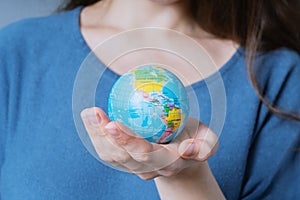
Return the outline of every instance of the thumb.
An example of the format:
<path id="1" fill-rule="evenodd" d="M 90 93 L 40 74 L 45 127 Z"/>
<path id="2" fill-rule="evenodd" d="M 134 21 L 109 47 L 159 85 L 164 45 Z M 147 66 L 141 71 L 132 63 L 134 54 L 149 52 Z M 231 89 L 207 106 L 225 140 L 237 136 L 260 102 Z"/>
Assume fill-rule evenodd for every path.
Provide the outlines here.
<path id="1" fill-rule="evenodd" d="M 212 149 L 205 140 L 201 139 L 188 139 L 186 140 L 185 140 L 179 145 L 178 152 L 180 156 L 184 159 L 189 160 L 204 161 L 208 159 L 212 154 Z"/>
<path id="2" fill-rule="evenodd" d="M 81 113 L 81 117 L 87 131 L 90 136 L 103 135 L 102 131 L 103 127 L 109 123 L 110 121 L 102 109 L 95 107 L 91 108 L 84 109 Z"/>

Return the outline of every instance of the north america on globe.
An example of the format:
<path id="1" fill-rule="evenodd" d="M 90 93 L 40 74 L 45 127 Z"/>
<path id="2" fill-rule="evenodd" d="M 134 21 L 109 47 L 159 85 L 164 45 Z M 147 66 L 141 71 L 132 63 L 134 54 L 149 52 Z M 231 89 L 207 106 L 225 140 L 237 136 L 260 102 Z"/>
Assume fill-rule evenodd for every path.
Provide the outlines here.
<path id="1" fill-rule="evenodd" d="M 111 120 L 121 122 L 130 128 L 131 130 L 140 135 L 148 141 L 158 143 L 168 143 L 180 133 L 184 126 L 188 117 L 189 111 L 189 104 L 185 88 L 179 79 L 173 74 L 167 70 L 156 66 L 142 66 L 131 70 L 120 77 L 113 87 L 109 96 L 108 109 L 109 116 Z"/>

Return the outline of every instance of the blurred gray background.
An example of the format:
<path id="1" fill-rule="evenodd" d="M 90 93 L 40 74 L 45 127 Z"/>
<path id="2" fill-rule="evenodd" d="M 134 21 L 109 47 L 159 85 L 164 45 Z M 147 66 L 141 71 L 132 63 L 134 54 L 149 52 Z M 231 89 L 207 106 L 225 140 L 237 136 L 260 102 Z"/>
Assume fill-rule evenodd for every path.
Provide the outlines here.
<path id="1" fill-rule="evenodd" d="M 57 8 L 63 1 L 64 0 L 0 0 L 0 28 L 8 24 L 21 19 L 31 17 L 35 17 L 48 15 L 54 12 Z"/>

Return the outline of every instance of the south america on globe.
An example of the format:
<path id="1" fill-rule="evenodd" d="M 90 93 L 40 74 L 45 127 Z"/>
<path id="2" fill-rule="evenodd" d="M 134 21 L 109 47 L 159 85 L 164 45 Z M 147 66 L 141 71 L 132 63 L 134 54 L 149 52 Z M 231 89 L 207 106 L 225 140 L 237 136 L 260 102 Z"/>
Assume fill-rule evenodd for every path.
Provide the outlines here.
<path id="1" fill-rule="evenodd" d="M 189 100 L 184 86 L 180 80 L 171 72 L 163 68 L 156 66 L 140 66 L 129 71 L 120 77 L 111 89 L 108 102 L 108 110 L 109 118 L 113 121 L 121 122 L 128 127 L 134 132 L 138 134 L 150 142 L 159 143 L 168 143 L 180 133 L 184 127 L 189 115 Z"/>

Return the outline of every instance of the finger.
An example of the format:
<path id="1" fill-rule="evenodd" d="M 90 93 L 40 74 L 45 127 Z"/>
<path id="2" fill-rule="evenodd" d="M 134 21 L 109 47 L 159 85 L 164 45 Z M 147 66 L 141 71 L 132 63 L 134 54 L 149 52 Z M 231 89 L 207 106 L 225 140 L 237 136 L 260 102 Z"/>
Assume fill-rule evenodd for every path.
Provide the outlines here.
<path id="1" fill-rule="evenodd" d="M 111 138 L 108 135 L 104 137 L 108 137 L 107 140 L 109 140 L 112 147 L 110 147 L 111 151 L 109 153 L 110 158 L 112 159 L 114 163 L 116 163 L 118 164 L 114 166 L 120 166 L 124 169 L 127 169 L 128 172 L 133 173 L 136 171 L 142 170 L 153 171 L 153 169 L 146 169 L 147 167 L 143 164 L 139 162 L 132 158 L 130 154 L 120 146 Z"/>
<path id="2" fill-rule="evenodd" d="M 132 159 L 128 153 L 111 140 L 108 139 L 105 135 L 104 126 L 109 123 L 110 120 L 102 110 L 98 108 L 89 108 L 81 111 L 81 116 L 86 129 L 89 135 L 93 145 L 100 159 L 109 164 L 122 169 L 129 170 L 129 166 L 124 165 L 127 161 Z"/>
<path id="3" fill-rule="evenodd" d="M 207 126 L 195 119 L 189 119 L 189 120 L 186 127 L 185 126 L 185 131 L 187 131 L 186 135 L 189 135 L 189 139 L 186 139 L 181 142 L 179 146 L 178 151 L 181 156 L 186 159 L 193 159 L 201 161 L 207 159 L 217 151 L 218 145 L 218 139 L 211 129 L 210 130 Z"/>
<path id="4" fill-rule="evenodd" d="M 131 131 L 128 127 L 120 123 L 114 122 L 109 122 L 105 128 L 109 134 L 113 137 L 115 141 L 129 153 L 133 159 L 142 164 L 148 166 L 148 168 L 142 168 L 143 171 L 135 170 L 135 172 L 140 173 L 150 172 L 149 170 L 153 171 L 154 170 L 158 170 L 167 166 L 176 161 L 180 157 L 177 152 L 177 146 L 171 144 L 169 145 L 162 145 L 151 143 L 147 141 L 140 136 Z"/>
<path id="5" fill-rule="evenodd" d="M 155 178 L 161 176 L 156 172 L 149 172 L 147 173 L 141 173 L 137 174 L 141 179 L 146 180 L 151 180 Z"/>
<path id="6" fill-rule="evenodd" d="M 133 160 L 128 159 L 127 162 L 121 162 L 123 165 L 131 169 L 133 172 L 138 173 L 152 172 L 156 170 L 152 167 L 144 164 L 147 160 L 147 153 L 152 151 L 152 145 L 141 137 L 133 132 L 127 127 L 117 122 L 109 122 L 105 127 L 105 132 L 107 132 L 109 137 L 111 138 L 113 143 L 115 143 L 125 150 L 131 157 Z"/>
<path id="7" fill-rule="evenodd" d="M 187 122 L 184 128 L 180 134 L 171 142 L 173 143 L 177 143 L 178 145 L 183 141 L 187 139 L 189 139 L 205 137 L 205 131 L 209 128 L 206 126 L 198 120 L 194 118 L 188 118 Z"/>
<path id="8" fill-rule="evenodd" d="M 206 160 L 213 155 L 216 151 L 216 145 L 212 146 L 210 146 L 208 142 L 204 140 L 200 139 L 190 139 L 183 141 L 180 145 L 178 151 L 182 158 L 189 160 L 193 160 L 204 161 Z"/>
<path id="9" fill-rule="evenodd" d="M 87 131 L 90 136 L 103 135 L 103 131 L 102 130 L 105 125 L 110 121 L 109 119 L 104 112 L 104 111 L 99 108 L 95 107 L 91 108 L 84 109 L 81 113 L 81 117 L 83 121 L 85 127 Z"/>
<path id="10" fill-rule="evenodd" d="M 202 123 L 200 121 L 199 124 L 196 135 L 194 138 L 197 139 L 205 140 L 211 147 L 217 146 L 218 144 L 218 138 L 216 134 L 208 127 Z"/>
<path id="11" fill-rule="evenodd" d="M 110 135 L 114 140 L 117 143 L 128 152 L 131 153 L 145 153 L 150 152 L 152 151 L 154 147 L 151 143 L 147 141 L 137 134 L 136 134 L 123 124 L 116 122 L 109 122 L 105 127 L 105 131 L 110 134 Z"/>
<path id="12" fill-rule="evenodd" d="M 201 148 L 205 149 L 201 152 L 205 152 L 209 150 L 210 148 L 210 152 L 208 153 L 209 157 L 217 152 L 219 145 L 218 138 L 216 134 L 209 128 L 205 125 L 201 123 L 200 122 L 199 128 L 197 134 L 195 138 L 196 139 L 201 141 L 202 140 L 206 143 L 206 147 L 204 146 Z M 199 142 L 198 143 L 199 145 Z"/>
<path id="13" fill-rule="evenodd" d="M 192 118 L 188 118 L 187 122 L 184 128 L 187 132 L 187 134 L 189 138 L 194 138 L 198 133 L 200 128 L 201 129 L 203 125 L 204 127 L 204 124 L 200 123 L 198 119 Z"/>
<path id="14" fill-rule="evenodd" d="M 130 155 L 113 140 L 110 139 L 104 130 L 104 126 L 108 124 L 110 120 L 102 110 L 98 108 L 90 108 L 83 110 L 81 114 L 84 124 L 93 144 L 96 151 L 101 160 L 114 166 L 118 168 L 126 169 L 124 170 L 131 172 L 137 169 L 145 169 L 145 166 L 140 163 L 136 162 Z M 150 169 L 146 170 L 150 171 Z"/>
<path id="15" fill-rule="evenodd" d="M 112 163 L 113 161 L 105 152 L 106 146 L 103 140 L 103 137 L 104 133 L 102 130 L 105 125 L 110 121 L 103 111 L 99 108 L 93 107 L 95 108 L 90 108 L 84 109 L 81 113 L 81 117 L 87 132 L 93 145 L 93 146 L 97 153 L 100 158 L 106 162 Z"/>

